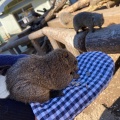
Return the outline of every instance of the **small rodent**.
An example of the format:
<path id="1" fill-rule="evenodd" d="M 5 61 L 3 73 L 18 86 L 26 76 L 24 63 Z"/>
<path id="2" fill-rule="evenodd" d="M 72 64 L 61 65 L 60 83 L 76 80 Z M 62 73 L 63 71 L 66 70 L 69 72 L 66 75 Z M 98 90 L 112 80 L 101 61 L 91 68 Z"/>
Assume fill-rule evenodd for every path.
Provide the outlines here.
<path id="1" fill-rule="evenodd" d="M 83 29 L 81 30 L 85 31 L 85 28 L 88 27 L 91 32 L 92 32 L 96 31 L 94 29 L 95 26 L 99 26 L 100 29 L 104 22 L 103 14 L 96 13 L 86 12 L 80 12 L 82 13 L 78 13 L 78 14 L 74 16 L 73 21 L 73 25 L 76 32 L 79 33 L 79 29 Z"/>
<path id="2" fill-rule="evenodd" d="M 10 93 L 9 97 L 12 99 L 26 103 L 34 102 L 38 102 L 42 103 L 48 101 L 49 99 L 63 95 L 62 90 L 67 87 L 73 78 L 77 78 L 80 76 L 76 73 L 77 69 L 77 61 L 74 55 L 65 49 L 56 49 L 47 54 L 43 56 L 33 55 L 28 56 L 24 58 L 20 58 L 13 66 L 9 68 L 6 75 L 6 79 L 7 89 Z"/>

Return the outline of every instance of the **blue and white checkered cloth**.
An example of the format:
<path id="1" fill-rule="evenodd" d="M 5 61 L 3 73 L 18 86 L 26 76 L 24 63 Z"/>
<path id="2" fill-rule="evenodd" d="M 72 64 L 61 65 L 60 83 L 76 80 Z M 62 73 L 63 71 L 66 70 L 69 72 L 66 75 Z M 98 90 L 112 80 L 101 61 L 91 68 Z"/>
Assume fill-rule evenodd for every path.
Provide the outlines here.
<path id="1" fill-rule="evenodd" d="M 79 70 L 78 71 L 79 75 L 80 73 L 80 78 L 77 80 L 73 80 L 70 84 L 64 91 L 65 96 L 52 99 L 43 104 L 37 103 L 32 103 L 30 104 L 34 113 L 38 120 L 73 120 L 76 115 L 77 115 L 93 101 L 107 86 L 111 79 L 114 71 L 114 63 L 112 59 L 107 55 L 104 53 L 94 51 L 96 52 L 90 52 L 84 53 L 77 57 Z"/>

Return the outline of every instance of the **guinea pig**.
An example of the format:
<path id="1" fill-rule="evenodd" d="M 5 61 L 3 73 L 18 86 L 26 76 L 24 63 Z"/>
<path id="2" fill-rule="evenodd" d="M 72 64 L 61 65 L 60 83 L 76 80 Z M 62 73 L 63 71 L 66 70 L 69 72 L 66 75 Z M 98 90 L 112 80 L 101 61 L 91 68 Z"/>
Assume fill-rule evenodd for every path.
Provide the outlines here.
<path id="1" fill-rule="evenodd" d="M 56 49 L 45 55 L 44 56 L 32 55 L 26 56 L 28 57 L 21 58 L 13 65 L 9 68 L 6 74 L 6 80 L 7 90 L 10 92 L 9 97 L 12 99 L 26 103 L 34 102 L 38 102 L 42 103 L 47 101 L 52 98 L 59 97 L 63 95 L 62 90 L 66 88 L 68 86 L 72 79 L 80 77 L 79 76 L 77 73 L 77 61 L 74 55 L 65 49 Z"/>

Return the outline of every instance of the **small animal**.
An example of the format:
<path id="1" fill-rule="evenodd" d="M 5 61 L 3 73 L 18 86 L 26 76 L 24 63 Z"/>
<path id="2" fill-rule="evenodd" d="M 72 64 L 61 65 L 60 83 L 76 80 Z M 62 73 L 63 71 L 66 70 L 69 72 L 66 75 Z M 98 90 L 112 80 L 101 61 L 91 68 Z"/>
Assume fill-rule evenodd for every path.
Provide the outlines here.
<path id="1" fill-rule="evenodd" d="M 91 32 L 92 32 L 96 31 L 94 29 L 95 26 L 99 26 L 100 29 L 104 22 L 103 14 L 96 13 L 86 12 L 82 12 L 77 14 L 76 14 L 73 19 L 73 25 L 76 32 L 79 33 L 79 29 L 83 29 L 81 30 L 85 31 L 85 28 L 88 27 Z"/>
<path id="2" fill-rule="evenodd" d="M 64 49 L 56 49 L 47 54 L 43 56 L 33 55 L 28 56 L 24 58 L 21 58 L 11 67 L 8 70 L 6 74 L 6 81 L 7 89 L 10 93 L 9 98 L 26 103 L 34 102 L 38 102 L 43 103 L 47 101 L 52 98 L 58 97 L 63 95 L 63 89 L 67 87 L 73 78 L 77 78 L 80 76 L 76 73 L 77 69 L 77 61 L 73 54 L 68 51 Z"/>

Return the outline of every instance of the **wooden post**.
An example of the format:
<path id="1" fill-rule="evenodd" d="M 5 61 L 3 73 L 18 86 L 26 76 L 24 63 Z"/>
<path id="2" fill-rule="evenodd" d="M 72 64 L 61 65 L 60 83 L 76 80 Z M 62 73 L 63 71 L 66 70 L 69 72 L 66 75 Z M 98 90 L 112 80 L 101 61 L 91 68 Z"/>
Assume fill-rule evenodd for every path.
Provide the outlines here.
<path id="1" fill-rule="evenodd" d="M 58 41 L 55 40 L 50 37 L 48 37 L 51 44 L 53 48 L 54 49 L 61 48 L 61 47 Z"/>
<path id="2" fill-rule="evenodd" d="M 74 47 L 74 42 L 73 42 L 75 34 L 76 34 L 74 30 L 72 29 L 57 28 L 46 27 L 45 26 L 42 30 L 45 35 L 49 37 L 47 38 L 51 37 L 50 38 L 59 42 L 65 45 L 68 50 L 76 56 L 80 54 L 79 51 L 75 48 Z"/>
<path id="3" fill-rule="evenodd" d="M 14 47 L 14 48 L 18 53 L 19 54 L 23 53 L 22 52 L 18 46 Z"/>
<path id="4" fill-rule="evenodd" d="M 38 55 L 45 55 L 45 54 L 41 48 L 37 40 L 31 40 L 32 43 L 34 47 L 38 53 Z"/>
<path id="5" fill-rule="evenodd" d="M 14 48 L 14 47 L 19 45 L 23 43 L 27 43 L 29 41 L 28 36 L 25 36 L 21 38 L 13 41 L 11 41 L 5 44 L 4 46 L 0 47 L 0 52 L 3 52 L 12 48 Z"/>
<path id="6" fill-rule="evenodd" d="M 85 44 L 87 51 L 100 51 L 110 54 L 120 53 L 120 25 L 111 25 L 111 26 L 97 30 L 93 33 L 91 33 L 89 32 L 86 37 L 86 41 Z"/>
<path id="7" fill-rule="evenodd" d="M 11 48 L 10 50 L 9 48 L 9 52 L 12 54 L 17 54 L 14 49 L 15 48 Z"/>
<path id="8" fill-rule="evenodd" d="M 85 7 L 89 5 L 90 0 L 79 0 L 72 5 L 71 6 L 64 9 L 59 12 L 59 14 L 62 12 L 67 12 L 65 11 L 70 12 L 71 12 L 71 13 L 77 10 L 78 9 L 84 8 Z"/>

